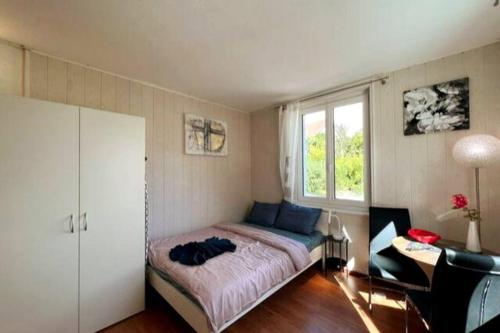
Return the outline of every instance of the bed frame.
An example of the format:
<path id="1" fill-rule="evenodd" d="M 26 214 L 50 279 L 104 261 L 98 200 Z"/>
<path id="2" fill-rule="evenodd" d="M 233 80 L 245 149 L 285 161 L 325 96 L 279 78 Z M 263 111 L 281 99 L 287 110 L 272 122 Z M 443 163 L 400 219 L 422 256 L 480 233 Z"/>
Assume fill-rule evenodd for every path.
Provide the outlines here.
<path id="1" fill-rule="evenodd" d="M 165 280 L 156 272 L 152 268 L 148 266 L 147 273 L 147 278 L 149 283 L 184 319 L 197 333 L 209 333 L 213 332 L 209 324 L 209 321 L 207 316 L 200 306 L 196 304 L 190 299 L 171 284 Z M 326 267 L 326 242 L 314 248 L 310 253 L 311 262 L 308 266 L 301 270 L 267 291 L 250 306 L 245 309 L 233 318 L 225 323 L 216 333 L 220 333 L 262 302 L 284 286 L 320 260 L 322 260 L 322 267 L 324 272 Z M 326 236 L 328 233 L 328 223 L 323 213 L 317 225 L 316 229 L 320 231 Z"/>

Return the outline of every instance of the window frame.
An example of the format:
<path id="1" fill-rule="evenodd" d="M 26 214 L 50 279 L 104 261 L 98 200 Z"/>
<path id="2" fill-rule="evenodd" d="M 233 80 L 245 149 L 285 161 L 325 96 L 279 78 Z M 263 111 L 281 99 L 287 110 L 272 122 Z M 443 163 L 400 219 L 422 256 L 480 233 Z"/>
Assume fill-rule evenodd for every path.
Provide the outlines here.
<path id="1" fill-rule="evenodd" d="M 296 185 L 297 200 L 299 204 L 331 209 L 348 212 L 366 213 L 371 202 L 371 147 L 370 124 L 370 90 L 368 85 L 357 89 L 352 89 L 314 99 L 300 105 L 298 136 L 299 140 L 298 148 L 298 156 Z M 364 201 L 342 199 L 335 198 L 335 148 L 334 117 L 334 108 L 358 102 L 359 101 L 363 102 L 363 135 L 364 165 L 363 171 Z M 303 119 L 304 115 L 315 112 L 325 110 L 326 133 L 326 176 L 327 186 L 326 197 L 317 197 L 304 195 L 304 177 L 305 173 L 304 164 L 304 136 Z"/>

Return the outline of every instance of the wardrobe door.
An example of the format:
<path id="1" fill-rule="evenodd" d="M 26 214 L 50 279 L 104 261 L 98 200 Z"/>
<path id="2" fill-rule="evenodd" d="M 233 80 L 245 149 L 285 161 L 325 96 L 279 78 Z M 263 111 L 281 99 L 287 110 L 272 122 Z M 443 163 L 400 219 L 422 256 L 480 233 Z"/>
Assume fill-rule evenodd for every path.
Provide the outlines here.
<path id="1" fill-rule="evenodd" d="M 0 291 L 0 332 L 78 332 L 78 215 L 78 108 L 64 105 L 12 96 L 0 96 Z M 71 215 L 74 219 L 74 229 L 71 224 Z"/>
<path id="2" fill-rule="evenodd" d="M 144 185 L 145 173 L 145 123 L 143 118 L 89 109 L 80 108 L 80 190 L 81 209 L 80 225 L 80 333 L 94 332 L 134 314 L 144 309 L 145 259 Z"/>

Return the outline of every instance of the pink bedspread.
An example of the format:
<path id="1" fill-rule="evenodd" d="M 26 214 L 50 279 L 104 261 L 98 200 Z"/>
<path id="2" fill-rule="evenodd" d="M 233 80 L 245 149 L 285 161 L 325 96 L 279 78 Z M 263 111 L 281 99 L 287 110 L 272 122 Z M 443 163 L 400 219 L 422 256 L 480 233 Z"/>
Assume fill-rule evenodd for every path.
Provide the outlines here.
<path id="1" fill-rule="evenodd" d="M 219 224 L 214 226 L 188 233 L 159 240 L 153 241 L 150 248 L 150 261 L 154 267 L 166 273 L 189 292 L 200 303 L 207 315 L 212 329 L 216 332 L 226 322 L 234 317 L 257 300 L 265 292 L 307 266 L 311 261 L 308 251 L 304 245 L 291 239 L 262 230 L 238 224 Z M 192 241 L 201 241 L 213 236 L 230 239 L 237 247 L 234 253 L 225 253 L 209 260 L 205 264 L 198 266 L 187 266 L 171 261 L 168 255 L 171 248 Z"/>

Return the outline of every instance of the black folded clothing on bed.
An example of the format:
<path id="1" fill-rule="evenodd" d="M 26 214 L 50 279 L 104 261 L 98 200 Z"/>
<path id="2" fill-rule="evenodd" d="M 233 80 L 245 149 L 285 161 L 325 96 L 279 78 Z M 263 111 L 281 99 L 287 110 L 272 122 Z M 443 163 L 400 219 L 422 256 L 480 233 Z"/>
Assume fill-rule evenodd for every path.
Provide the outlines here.
<path id="1" fill-rule="evenodd" d="M 202 242 L 190 242 L 183 245 L 178 245 L 170 250 L 169 256 L 172 261 L 178 261 L 182 264 L 192 266 L 201 265 L 209 259 L 217 256 L 225 252 L 234 252 L 236 249 L 236 245 L 227 239 L 221 239 L 217 237 L 211 237 Z"/>

